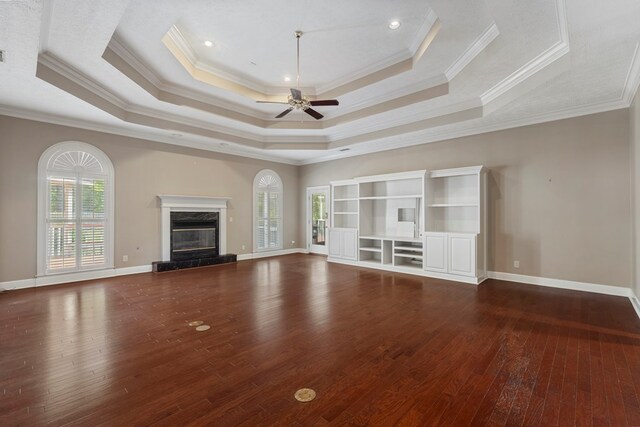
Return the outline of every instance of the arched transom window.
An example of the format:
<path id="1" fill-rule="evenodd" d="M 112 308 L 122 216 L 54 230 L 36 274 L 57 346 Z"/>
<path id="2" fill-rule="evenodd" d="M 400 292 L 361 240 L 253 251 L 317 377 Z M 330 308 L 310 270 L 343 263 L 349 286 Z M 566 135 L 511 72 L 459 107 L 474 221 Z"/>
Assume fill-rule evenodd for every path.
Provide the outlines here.
<path id="1" fill-rule="evenodd" d="M 97 148 L 81 142 L 62 142 L 51 147 L 43 153 L 39 163 L 38 252 L 38 274 L 42 275 L 113 267 L 113 167 L 107 156 Z"/>
<path id="2" fill-rule="evenodd" d="M 269 170 L 262 170 L 256 176 L 254 180 L 254 245 L 256 251 L 261 251 L 282 249 L 282 220 L 283 188 L 282 181 L 276 172 Z"/>

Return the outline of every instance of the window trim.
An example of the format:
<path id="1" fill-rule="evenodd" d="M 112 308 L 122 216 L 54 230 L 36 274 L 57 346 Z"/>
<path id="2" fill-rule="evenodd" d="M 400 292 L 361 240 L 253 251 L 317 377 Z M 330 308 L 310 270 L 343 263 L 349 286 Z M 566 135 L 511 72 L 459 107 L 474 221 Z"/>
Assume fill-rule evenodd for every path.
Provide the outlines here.
<path id="1" fill-rule="evenodd" d="M 284 222 L 284 187 L 283 182 L 279 174 L 273 170 L 269 169 L 262 169 L 254 176 L 253 187 L 253 246 L 254 252 L 265 252 L 281 250 L 284 248 L 283 236 Z M 280 227 L 278 231 L 279 247 L 259 248 L 258 247 L 258 183 L 262 177 L 266 176 L 271 175 L 278 181 L 280 198 L 279 196 Z"/>
<path id="2" fill-rule="evenodd" d="M 114 269 L 114 254 L 115 250 L 114 231 L 114 200 L 115 176 L 113 164 L 105 153 L 93 145 L 78 141 L 63 141 L 55 144 L 46 149 L 41 156 L 38 163 L 38 177 L 37 220 L 37 277 L 80 273 L 88 271 Z M 105 170 L 105 189 L 107 193 L 105 199 L 106 208 L 105 251 L 105 266 L 90 268 L 78 268 L 71 270 L 66 269 L 58 272 L 47 272 L 47 217 L 49 189 L 48 184 L 48 165 L 51 159 L 65 151 L 84 151 L 94 156 Z M 89 172 L 86 176 L 94 175 Z"/>

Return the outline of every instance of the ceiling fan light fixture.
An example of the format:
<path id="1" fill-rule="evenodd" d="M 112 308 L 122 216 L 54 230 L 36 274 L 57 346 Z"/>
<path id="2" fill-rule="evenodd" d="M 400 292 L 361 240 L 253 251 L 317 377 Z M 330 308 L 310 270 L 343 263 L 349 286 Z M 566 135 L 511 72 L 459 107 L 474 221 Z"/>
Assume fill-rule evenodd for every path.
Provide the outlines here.
<path id="1" fill-rule="evenodd" d="M 398 29 L 401 25 L 401 22 L 397 20 L 391 20 L 388 26 L 389 29 L 394 30 Z"/>

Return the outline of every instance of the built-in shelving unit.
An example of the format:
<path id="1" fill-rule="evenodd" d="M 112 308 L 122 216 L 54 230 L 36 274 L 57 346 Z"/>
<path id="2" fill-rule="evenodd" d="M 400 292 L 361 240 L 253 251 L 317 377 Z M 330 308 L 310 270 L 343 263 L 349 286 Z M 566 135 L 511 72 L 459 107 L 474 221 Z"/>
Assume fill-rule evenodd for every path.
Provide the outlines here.
<path id="1" fill-rule="evenodd" d="M 446 278 L 464 276 L 472 277 L 479 282 L 486 277 L 486 205 L 485 201 L 486 187 L 486 174 L 483 166 L 430 171 L 426 183 L 426 213 L 425 248 L 426 254 L 425 269 L 442 275 Z"/>
<path id="2" fill-rule="evenodd" d="M 332 182 L 332 227 L 329 234 L 329 261 L 348 263 L 389 270 L 476 283 L 486 275 L 486 268 L 475 268 L 484 265 L 483 261 L 476 262 L 475 255 L 485 255 L 486 250 L 479 250 L 477 244 L 484 244 L 484 175 L 482 166 L 429 172 L 422 170 L 356 178 L 349 180 Z"/>

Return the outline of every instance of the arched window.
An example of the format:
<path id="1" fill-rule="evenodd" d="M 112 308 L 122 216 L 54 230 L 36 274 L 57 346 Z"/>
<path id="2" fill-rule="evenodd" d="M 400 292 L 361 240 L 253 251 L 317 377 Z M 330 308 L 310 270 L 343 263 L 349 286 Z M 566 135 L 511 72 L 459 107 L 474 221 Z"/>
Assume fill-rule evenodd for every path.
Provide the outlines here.
<path id="1" fill-rule="evenodd" d="M 113 267 L 113 197 L 114 175 L 112 163 L 104 153 L 95 147 L 81 142 L 62 142 L 51 147 L 44 152 L 39 161 L 38 220 L 38 275 L 45 275 Z"/>
<path id="2" fill-rule="evenodd" d="M 262 170 L 255 176 L 253 185 L 254 195 L 254 251 L 261 251 L 282 249 L 282 223 L 283 189 L 282 181 L 277 173 L 271 170 Z"/>

